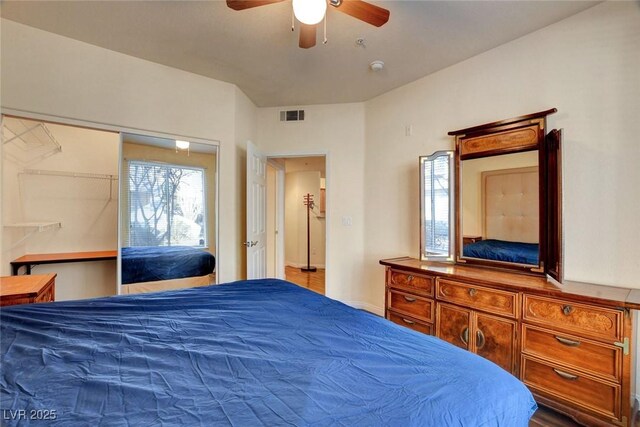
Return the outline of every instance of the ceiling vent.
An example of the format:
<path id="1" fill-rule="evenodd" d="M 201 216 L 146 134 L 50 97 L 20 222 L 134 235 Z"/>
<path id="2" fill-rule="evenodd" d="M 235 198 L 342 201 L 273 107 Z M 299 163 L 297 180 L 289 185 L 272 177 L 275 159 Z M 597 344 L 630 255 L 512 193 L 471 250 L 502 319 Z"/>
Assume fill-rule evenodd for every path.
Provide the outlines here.
<path id="1" fill-rule="evenodd" d="M 305 111 L 303 110 L 290 110 L 288 111 L 280 111 L 280 121 L 303 121 L 305 116 Z"/>

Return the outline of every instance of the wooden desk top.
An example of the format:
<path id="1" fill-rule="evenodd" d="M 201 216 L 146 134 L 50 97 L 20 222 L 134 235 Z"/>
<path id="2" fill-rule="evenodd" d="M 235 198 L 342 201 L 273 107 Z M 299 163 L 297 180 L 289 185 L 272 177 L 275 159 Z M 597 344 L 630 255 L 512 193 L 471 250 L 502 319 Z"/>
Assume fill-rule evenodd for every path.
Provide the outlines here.
<path id="1" fill-rule="evenodd" d="M 57 275 L 54 273 L 48 273 L 50 274 L 12 276 L 0 277 L 0 300 L 4 297 L 36 297 L 50 282 L 54 280 Z"/>
<path id="2" fill-rule="evenodd" d="M 380 260 L 380 264 L 413 272 L 466 280 L 491 287 L 497 286 L 510 288 L 515 290 L 556 297 L 563 297 L 588 302 L 592 302 L 613 307 L 622 307 L 631 309 L 640 310 L 640 289 L 618 287 L 585 283 L 580 282 L 566 281 L 560 284 L 543 276 L 529 275 L 494 269 L 435 262 L 421 261 L 417 259 L 408 257 L 397 258 Z"/>
<path id="3" fill-rule="evenodd" d="M 116 259 L 117 255 L 117 250 L 112 250 L 108 251 L 97 251 L 83 252 L 61 253 L 37 254 L 27 254 L 16 259 L 11 262 L 13 264 L 27 264 L 31 263 L 35 264 L 42 263 L 75 262 L 80 261 L 98 261 L 103 260 Z"/>

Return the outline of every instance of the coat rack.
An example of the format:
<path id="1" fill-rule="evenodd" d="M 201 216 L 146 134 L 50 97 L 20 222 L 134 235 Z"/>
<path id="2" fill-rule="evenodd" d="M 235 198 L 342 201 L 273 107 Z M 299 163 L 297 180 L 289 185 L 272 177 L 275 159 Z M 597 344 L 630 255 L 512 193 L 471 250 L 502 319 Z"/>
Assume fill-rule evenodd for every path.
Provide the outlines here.
<path id="1" fill-rule="evenodd" d="M 317 268 L 310 265 L 310 213 L 314 206 L 314 202 L 312 194 L 307 193 L 307 194 L 303 196 L 303 203 L 307 208 L 307 266 L 301 268 L 301 272 L 313 272 L 317 271 Z"/>

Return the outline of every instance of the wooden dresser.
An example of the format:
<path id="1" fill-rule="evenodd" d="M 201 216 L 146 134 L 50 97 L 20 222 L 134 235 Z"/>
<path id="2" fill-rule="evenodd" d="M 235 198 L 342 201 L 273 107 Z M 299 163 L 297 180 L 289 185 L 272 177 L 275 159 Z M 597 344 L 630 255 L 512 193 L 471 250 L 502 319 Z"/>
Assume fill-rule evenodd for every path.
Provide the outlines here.
<path id="1" fill-rule="evenodd" d="M 56 274 L 45 274 L 41 275 L 31 275 L 0 277 L 0 306 L 4 306 L 46 302 L 52 302 L 55 298 L 55 282 Z"/>
<path id="2" fill-rule="evenodd" d="M 630 425 L 632 419 L 637 345 L 634 341 L 633 318 L 640 307 L 640 290 L 572 282 L 557 285 L 542 277 L 482 268 L 420 261 L 412 258 L 397 258 L 379 261 L 386 267 L 385 317 L 394 322 L 427 334 L 431 334 L 492 361 L 522 380 L 530 389 L 539 403 L 571 417 L 582 424 L 590 426 Z"/>

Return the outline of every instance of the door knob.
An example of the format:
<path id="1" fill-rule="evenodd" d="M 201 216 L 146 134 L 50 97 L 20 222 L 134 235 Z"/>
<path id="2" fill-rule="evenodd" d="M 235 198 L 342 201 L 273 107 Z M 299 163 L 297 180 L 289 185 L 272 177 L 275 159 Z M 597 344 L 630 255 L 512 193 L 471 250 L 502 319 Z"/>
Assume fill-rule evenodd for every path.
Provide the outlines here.
<path id="1" fill-rule="evenodd" d="M 245 245 L 247 247 L 252 247 L 258 244 L 258 241 L 246 241 L 241 244 Z"/>

